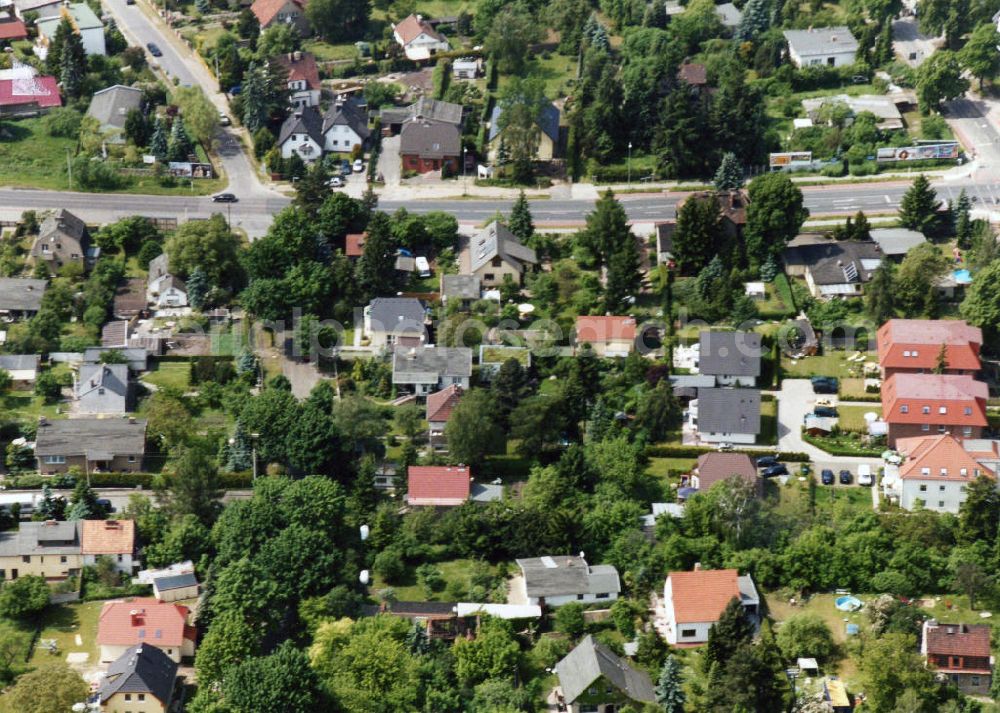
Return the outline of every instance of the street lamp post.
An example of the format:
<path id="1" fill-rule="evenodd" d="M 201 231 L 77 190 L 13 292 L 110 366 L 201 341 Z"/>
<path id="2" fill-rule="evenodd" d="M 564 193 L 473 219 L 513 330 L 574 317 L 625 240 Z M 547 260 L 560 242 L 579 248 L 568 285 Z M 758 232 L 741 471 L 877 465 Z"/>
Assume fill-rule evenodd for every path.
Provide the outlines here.
<path id="1" fill-rule="evenodd" d="M 632 143 L 631 140 L 628 144 L 627 172 L 627 181 L 629 189 L 631 185 L 631 168 L 630 164 L 631 158 Z"/>
<path id="2" fill-rule="evenodd" d="M 463 147 L 463 196 L 467 194 L 467 147 Z"/>

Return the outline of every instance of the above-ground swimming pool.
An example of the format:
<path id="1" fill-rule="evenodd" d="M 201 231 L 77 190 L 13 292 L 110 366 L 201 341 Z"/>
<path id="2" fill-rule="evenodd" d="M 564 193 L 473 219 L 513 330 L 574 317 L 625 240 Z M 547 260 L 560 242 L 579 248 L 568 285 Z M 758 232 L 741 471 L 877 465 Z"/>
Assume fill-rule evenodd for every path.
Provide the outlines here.
<path id="1" fill-rule="evenodd" d="M 838 610 L 848 612 L 856 611 L 861 608 L 863 604 L 860 600 L 853 596 L 849 595 L 838 597 L 835 601 L 835 605 Z"/>
<path id="2" fill-rule="evenodd" d="M 971 272 L 967 269 L 959 269 L 953 271 L 953 278 L 957 284 L 970 284 L 972 280 Z"/>

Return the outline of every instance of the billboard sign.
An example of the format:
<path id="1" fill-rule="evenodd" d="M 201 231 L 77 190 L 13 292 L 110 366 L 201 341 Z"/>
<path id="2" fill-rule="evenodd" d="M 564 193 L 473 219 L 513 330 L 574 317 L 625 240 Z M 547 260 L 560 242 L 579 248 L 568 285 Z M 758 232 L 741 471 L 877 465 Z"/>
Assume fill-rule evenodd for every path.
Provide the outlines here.
<path id="1" fill-rule="evenodd" d="M 926 160 L 958 159 L 960 150 L 958 142 L 943 142 L 916 146 L 880 148 L 877 151 L 877 162 L 902 162 Z"/>
<path id="2" fill-rule="evenodd" d="M 807 151 L 805 152 L 794 152 L 770 153 L 770 165 L 771 169 L 812 163 L 812 152 Z"/>

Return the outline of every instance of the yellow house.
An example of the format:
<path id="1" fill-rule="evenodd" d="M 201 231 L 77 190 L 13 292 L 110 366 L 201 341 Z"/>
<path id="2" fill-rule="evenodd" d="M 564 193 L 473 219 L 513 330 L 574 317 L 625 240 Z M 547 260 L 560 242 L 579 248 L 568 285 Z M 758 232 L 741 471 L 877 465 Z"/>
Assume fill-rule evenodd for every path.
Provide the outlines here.
<path id="1" fill-rule="evenodd" d="M 111 663 L 98 691 L 100 710 L 105 713 L 165 713 L 169 708 L 174 692 L 178 664 L 172 660 L 159 647 L 149 644 L 142 644 L 130 647 L 117 659 Z"/>
<path id="2" fill-rule="evenodd" d="M 543 106 L 536 122 L 538 129 L 538 143 L 535 154 L 535 159 L 539 161 L 549 161 L 559 156 L 560 152 L 560 110 L 550 102 L 546 102 Z M 489 122 L 488 147 L 488 156 L 491 162 L 495 164 L 503 133 L 501 126 L 502 106 L 496 105 L 493 109 Z"/>
<path id="3" fill-rule="evenodd" d="M 13 580 L 25 575 L 41 576 L 48 580 L 62 580 L 79 572 L 82 566 L 81 535 L 81 522 L 59 522 L 53 521 L 21 523 L 19 530 L 0 532 L 0 579 Z"/>

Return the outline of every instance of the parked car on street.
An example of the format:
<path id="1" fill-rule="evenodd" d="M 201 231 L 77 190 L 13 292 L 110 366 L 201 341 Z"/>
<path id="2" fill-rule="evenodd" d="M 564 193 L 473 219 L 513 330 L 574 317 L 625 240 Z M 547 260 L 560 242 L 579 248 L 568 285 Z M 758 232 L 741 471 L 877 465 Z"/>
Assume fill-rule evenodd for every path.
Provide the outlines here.
<path id="1" fill-rule="evenodd" d="M 149 42 L 146 46 L 150 54 L 154 57 L 161 57 L 163 53 L 161 49 L 155 43 Z"/>
<path id="2" fill-rule="evenodd" d="M 841 470 L 839 473 L 839 480 L 842 485 L 850 485 L 852 482 L 852 473 L 848 470 Z"/>
<path id="3" fill-rule="evenodd" d="M 823 469 L 821 472 L 821 482 L 825 485 L 834 485 L 834 472 L 830 469 Z"/>
<path id="4" fill-rule="evenodd" d="M 212 197 L 212 202 L 229 203 L 233 203 L 238 202 L 238 198 L 234 194 L 230 193 L 222 193 L 216 195 Z"/>

